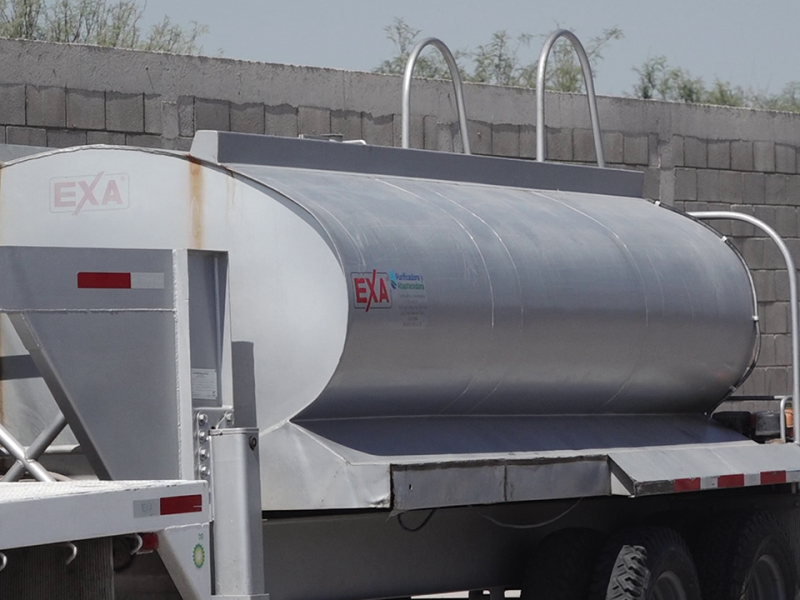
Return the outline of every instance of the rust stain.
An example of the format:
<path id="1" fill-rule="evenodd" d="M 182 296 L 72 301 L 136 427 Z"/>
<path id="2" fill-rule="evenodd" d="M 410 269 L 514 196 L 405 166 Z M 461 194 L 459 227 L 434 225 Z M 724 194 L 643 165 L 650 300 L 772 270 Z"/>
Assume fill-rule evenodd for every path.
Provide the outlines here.
<path id="1" fill-rule="evenodd" d="M 205 190 L 203 168 L 202 163 L 189 155 L 190 183 L 191 223 L 191 232 L 193 248 L 204 248 L 204 218 Z"/>

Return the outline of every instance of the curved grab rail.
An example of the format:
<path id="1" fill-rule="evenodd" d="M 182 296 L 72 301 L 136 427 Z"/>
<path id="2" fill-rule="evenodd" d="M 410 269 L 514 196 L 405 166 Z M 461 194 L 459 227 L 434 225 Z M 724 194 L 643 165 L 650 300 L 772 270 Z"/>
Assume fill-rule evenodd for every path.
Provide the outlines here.
<path id="1" fill-rule="evenodd" d="M 791 252 L 785 242 L 777 232 L 761 220 L 746 214 L 728 211 L 703 211 L 699 212 L 689 212 L 688 215 L 701 220 L 738 220 L 752 225 L 764 232 L 777 246 L 783 257 L 786 265 L 789 280 L 790 298 L 791 344 L 792 405 L 795 418 L 800 414 L 800 317 L 798 313 L 798 302 L 797 273 Z M 800 445 L 800 437 L 795 433 L 794 443 Z"/>
<path id="2" fill-rule="evenodd" d="M 410 90 L 413 71 L 420 53 L 426 46 L 431 45 L 437 48 L 443 56 L 448 66 L 453 83 L 463 145 L 464 154 L 471 154 L 468 135 L 462 83 L 459 71 L 454 58 L 448 47 L 439 39 L 431 37 L 421 40 L 412 50 L 406 64 L 403 81 L 402 108 L 402 148 L 409 148 L 410 112 Z"/>
<path id="3" fill-rule="evenodd" d="M 605 167 L 605 162 L 601 139 L 596 99 L 590 63 L 584 47 L 574 33 L 568 30 L 561 29 L 552 33 L 544 43 L 538 62 L 536 92 L 536 155 L 537 162 L 545 162 L 546 152 L 544 122 L 544 98 L 545 76 L 547 60 L 554 44 L 560 37 L 564 37 L 571 43 L 577 54 L 580 62 L 587 94 L 598 165 L 600 167 Z"/>

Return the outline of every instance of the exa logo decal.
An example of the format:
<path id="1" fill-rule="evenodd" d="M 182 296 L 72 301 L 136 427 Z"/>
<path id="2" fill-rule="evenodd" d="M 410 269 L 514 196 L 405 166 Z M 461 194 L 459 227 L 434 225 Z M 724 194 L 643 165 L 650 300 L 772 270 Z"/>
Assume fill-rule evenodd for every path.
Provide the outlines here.
<path id="1" fill-rule="evenodd" d="M 361 272 L 351 273 L 354 295 L 354 304 L 355 308 L 364 309 L 366 313 L 375 308 L 392 308 L 390 277 L 388 273 L 374 271 L 360 274 Z"/>
<path id="2" fill-rule="evenodd" d="M 70 212 L 74 217 L 85 211 L 126 209 L 129 205 L 129 176 L 123 173 L 109 174 L 100 172 L 93 176 L 53 178 L 50 182 L 50 212 Z"/>

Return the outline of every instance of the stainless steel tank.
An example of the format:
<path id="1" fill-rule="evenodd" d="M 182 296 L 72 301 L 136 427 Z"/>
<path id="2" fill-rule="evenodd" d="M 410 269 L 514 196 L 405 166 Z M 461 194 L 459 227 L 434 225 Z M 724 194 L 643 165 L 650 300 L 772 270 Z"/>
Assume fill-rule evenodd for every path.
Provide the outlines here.
<path id="1" fill-rule="evenodd" d="M 754 295 L 750 276 L 739 255 L 711 229 L 682 215 L 633 196 L 641 175 L 604 169 L 319 142 L 217 134 L 211 144 L 200 134 L 191 155 L 125 148 L 83 148 L 31 156 L 5 164 L 0 202 L 0 239 L 3 244 L 159 248 L 205 248 L 230 252 L 232 340 L 252 343 L 259 427 L 266 433 L 290 421 L 351 417 L 696 412 L 708 411 L 740 382 L 755 358 Z M 6 423 L 48 422 L 35 405 L 43 391 L 40 382 L 2 381 Z M 2 338 L 4 356 L 22 353 L 9 331 Z"/>
<path id="2" fill-rule="evenodd" d="M 754 297 L 750 276 L 739 255 L 712 230 L 684 216 L 640 199 L 573 192 L 545 191 L 437 181 L 374 178 L 342 173 L 277 170 L 271 167 L 240 166 L 241 171 L 264 182 L 307 210 L 319 223 L 340 264 L 348 294 L 347 337 L 335 373 L 321 394 L 299 415 L 300 419 L 428 415 L 702 412 L 715 406 L 743 377 L 753 361 L 756 336 Z"/>

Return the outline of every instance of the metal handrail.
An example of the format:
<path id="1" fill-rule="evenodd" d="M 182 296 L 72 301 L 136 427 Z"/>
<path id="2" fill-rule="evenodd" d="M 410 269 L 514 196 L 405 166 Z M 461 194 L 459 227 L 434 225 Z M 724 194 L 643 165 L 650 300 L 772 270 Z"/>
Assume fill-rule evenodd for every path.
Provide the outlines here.
<path id="1" fill-rule="evenodd" d="M 25 449 L 11 434 L 7 429 L 0 424 L 0 445 L 8 451 L 15 459 L 21 463 L 25 470 L 29 472 L 36 480 L 44 482 L 54 482 L 55 478 L 41 465 L 37 461 L 27 458 Z"/>
<path id="2" fill-rule="evenodd" d="M 536 97 L 536 160 L 543 163 L 546 159 L 546 149 L 544 123 L 545 109 L 544 89 L 547 60 L 554 44 L 560 37 L 564 37 L 571 43 L 577 54 L 581 65 L 588 100 L 598 166 L 605 167 L 605 160 L 602 145 L 596 99 L 591 68 L 587 54 L 583 46 L 575 34 L 568 30 L 561 29 L 552 33 L 545 42 L 540 54 L 537 72 Z"/>
<path id="3" fill-rule="evenodd" d="M 463 91 L 463 86 L 459 71 L 454 58 L 450 50 L 442 41 L 437 38 L 430 37 L 422 40 L 414 46 L 407 61 L 403 80 L 401 124 L 402 122 L 402 148 L 409 148 L 410 114 L 410 93 L 412 74 L 419 55 L 426 46 L 431 45 L 437 48 L 443 56 L 447 64 L 453 83 L 463 145 L 463 154 L 471 154 L 468 134 Z"/>
<path id="4" fill-rule="evenodd" d="M 59 413 L 55 420 L 44 430 L 40 434 L 26 450 L 25 455 L 28 460 L 37 460 L 41 455 L 64 429 L 67 425 L 67 421 L 63 414 Z M 18 459 L 3 477 L 2 482 L 12 482 L 17 481 L 24 475 L 26 468 Z"/>
<path id="5" fill-rule="evenodd" d="M 792 403 L 794 416 L 800 415 L 800 348 L 798 328 L 798 308 L 797 275 L 794 261 L 788 248 L 780 235 L 764 222 L 752 216 L 740 213 L 727 211 L 705 211 L 701 212 L 688 212 L 690 216 L 702 220 L 736 220 L 745 222 L 754 226 L 766 233 L 778 247 L 785 261 L 788 273 L 790 293 L 790 305 L 792 356 Z M 795 435 L 794 443 L 800 445 L 800 436 Z"/>

